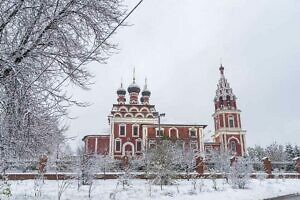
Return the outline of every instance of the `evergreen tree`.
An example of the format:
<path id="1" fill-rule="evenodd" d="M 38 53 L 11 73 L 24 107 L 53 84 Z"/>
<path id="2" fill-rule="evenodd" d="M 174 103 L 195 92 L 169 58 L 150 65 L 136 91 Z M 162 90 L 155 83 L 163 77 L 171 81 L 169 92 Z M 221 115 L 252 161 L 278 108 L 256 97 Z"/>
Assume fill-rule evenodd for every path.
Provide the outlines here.
<path id="1" fill-rule="evenodd" d="M 285 152 L 286 160 L 288 161 L 292 161 L 292 160 L 295 156 L 294 150 L 292 145 L 291 144 L 287 144 L 285 147 Z"/>
<path id="2" fill-rule="evenodd" d="M 296 145 L 295 144 L 294 151 L 294 157 L 300 157 L 300 147 Z"/>
<path id="3" fill-rule="evenodd" d="M 291 144 L 287 144 L 285 147 L 285 160 L 288 161 L 292 161 L 295 156 L 294 150 L 292 145 Z M 286 170 L 289 171 L 293 171 L 294 169 L 294 164 L 288 164 Z"/>

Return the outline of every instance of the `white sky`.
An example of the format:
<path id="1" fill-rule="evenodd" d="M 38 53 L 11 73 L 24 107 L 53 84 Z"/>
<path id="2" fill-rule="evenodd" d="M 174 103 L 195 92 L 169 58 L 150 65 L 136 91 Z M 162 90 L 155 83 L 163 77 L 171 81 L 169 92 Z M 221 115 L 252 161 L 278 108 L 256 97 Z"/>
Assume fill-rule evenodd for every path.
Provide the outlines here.
<path id="1" fill-rule="evenodd" d="M 300 0 L 228 0 L 224 1 L 216 0 L 186 0 L 182 1 L 168 0 L 145 0 L 127 21 L 134 26 L 122 27 L 111 39 L 119 44 L 120 51 L 109 59 L 107 64 L 90 63 L 87 67 L 95 75 L 94 84 L 89 91 L 83 91 L 79 89 L 69 89 L 76 99 L 89 102 L 93 105 L 87 108 L 73 107 L 69 114 L 77 119 L 67 121 L 70 127 L 67 133 L 68 137 L 77 136 L 71 143 L 74 148 L 81 143 L 82 136 L 89 134 L 95 134 L 105 131 L 108 127 L 107 116 L 116 100 L 116 91 L 120 84 L 121 76 L 126 88 L 131 83 L 133 67 L 136 67 L 137 83 L 143 88 L 144 77 L 148 77 L 148 87 L 152 93 L 150 100 L 160 112 L 165 112 L 167 122 L 174 122 L 207 124 L 207 136 L 211 135 L 208 131 L 213 130 L 213 120 L 211 116 L 214 111 L 213 100 L 219 75 L 220 57 L 225 68 L 225 75 L 238 99 L 238 106 L 242 111 L 241 117 L 243 128 L 247 130 L 247 143 L 249 147 L 257 144 L 266 145 L 272 142 L 300 144 L 299 86 L 300 62 Z M 139 1 L 127 0 L 129 10 Z"/>

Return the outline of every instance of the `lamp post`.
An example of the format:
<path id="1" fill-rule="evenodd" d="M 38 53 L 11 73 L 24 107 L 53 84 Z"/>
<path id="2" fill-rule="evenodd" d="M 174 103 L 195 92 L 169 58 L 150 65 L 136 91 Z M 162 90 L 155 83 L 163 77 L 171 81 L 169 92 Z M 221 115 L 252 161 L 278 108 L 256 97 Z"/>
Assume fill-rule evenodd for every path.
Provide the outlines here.
<path id="1" fill-rule="evenodd" d="M 156 112 L 155 111 L 154 116 L 158 118 L 158 131 L 160 137 L 161 135 L 161 117 L 165 117 L 165 113 L 162 113 Z"/>

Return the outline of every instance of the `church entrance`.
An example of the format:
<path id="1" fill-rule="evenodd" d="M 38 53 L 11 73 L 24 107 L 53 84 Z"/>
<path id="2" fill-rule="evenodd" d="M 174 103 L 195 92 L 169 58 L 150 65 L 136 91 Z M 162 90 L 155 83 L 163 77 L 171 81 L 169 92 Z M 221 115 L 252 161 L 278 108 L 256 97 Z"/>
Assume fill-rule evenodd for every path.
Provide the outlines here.
<path id="1" fill-rule="evenodd" d="M 123 154 L 127 156 L 133 156 L 134 152 L 134 145 L 130 142 L 128 142 L 124 144 L 123 149 Z"/>

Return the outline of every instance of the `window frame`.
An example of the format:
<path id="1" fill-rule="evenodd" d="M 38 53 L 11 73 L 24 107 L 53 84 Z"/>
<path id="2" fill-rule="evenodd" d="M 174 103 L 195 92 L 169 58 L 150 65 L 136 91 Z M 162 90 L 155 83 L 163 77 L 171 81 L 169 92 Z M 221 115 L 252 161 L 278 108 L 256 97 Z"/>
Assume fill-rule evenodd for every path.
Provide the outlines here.
<path id="1" fill-rule="evenodd" d="M 159 130 L 158 128 L 155 128 L 155 133 L 156 137 L 163 137 L 164 135 L 164 128 L 160 128 L 160 133 L 158 136 Z"/>
<path id="2" fill-rule="evenodd" d="M 233 139 L 229 141 L 229 145 L 230 149 L 231 152 L 237 152 L 237 141 Z M 233 147 L 232 149 L 233 145 L 232 144 L 234 143 L 235 150 L 233 151 Z"/>
<path id="3" fill-rule="evenodd" d="M 192 138 L 197 138 L 197 129 L 193 127 L 191 128 L 189 128 L 189 136 Z M 195 131 L 195 135 L 193 137 L 192 134 L 191 135 L 192 131 Z"/>
<path id="4" fill-rule="evenodd" d="M 135 149 L 137 153 L 141 153 L 143 148 L 142 145 L 142 140 L 141 139 L 137 139 L 135 142 L 135 146 L 136 148 Z M 138 143 L 140 143 L 140 150 L 138 150 Z"/>
<path id="5" fill-rule="evenodd" d="M 137 124 L 133 124 L 132 127 L 132 137 L 139 137 L 139 125 Z M 136 127 L 137 129 L 137 134 L 133 134 L 136 133 L 134 131 Z"/>
<path id="6" fill-rule="evenodd" d="M 119 136 L 122 137 L 126 137 L 126 124 L 119 124 Z M 121 134 L 121 127 L 124 127 L 124 134 Z"/>
<path id="7" fill-rule="evenodd" d="M 234 116 L 230 115 L 228 118 L 228 127 L 230 128 L 234 128 L 235 127 Z M 232 125 L 231 127 L 231 123 L 232 121 Z"/>
<path id="8" fill-rule="evenodd" d="M 122 151 L 122 143 L 121 139 L 117 139 L 119 138 L 115 139 L 115 141 L 114 148 L 115 146 L 114 151 L 117 153 L 121 153 Z M 120 146 L 119 150 L 117 150 L 117 142 L 119 142 Z"/>

